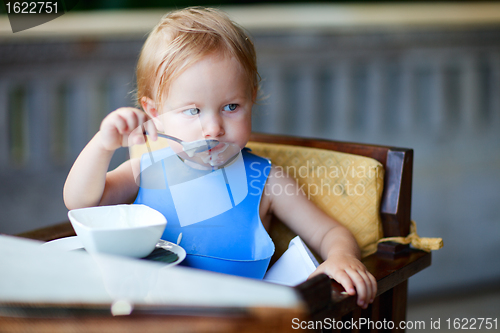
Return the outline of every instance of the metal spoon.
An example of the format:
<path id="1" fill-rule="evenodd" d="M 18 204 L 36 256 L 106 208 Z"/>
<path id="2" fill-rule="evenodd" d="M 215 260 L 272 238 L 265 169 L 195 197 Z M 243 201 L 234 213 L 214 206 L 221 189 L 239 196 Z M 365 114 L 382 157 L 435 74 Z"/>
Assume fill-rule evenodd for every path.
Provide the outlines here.
<path id="1" fill-rule="evenodd" d="M 217 146 L 220 142 L 217 140 L 211 139 L 203 140 L 205 139 L 190 142 L 184 141 L 180 139 L 163 133 L 157 132 L 157 136 L 169 139 L 178 143 L 182 146 L 184 151 L 188 154 L 191 158 L 193 154 L 203 152 L 212 149 Z"/>

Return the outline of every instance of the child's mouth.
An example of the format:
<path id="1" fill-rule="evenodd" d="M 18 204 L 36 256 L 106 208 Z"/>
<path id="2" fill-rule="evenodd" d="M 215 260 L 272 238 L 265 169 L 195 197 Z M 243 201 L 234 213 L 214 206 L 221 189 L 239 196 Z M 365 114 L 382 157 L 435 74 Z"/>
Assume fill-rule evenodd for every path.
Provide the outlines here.
<path id="1" fill-rule="evenodd" d="M 219 142 L 217 145 L 208 150 L 209 153 L 216 153 L 222 150 L 226 150 L 229 145 L 228 143 L 223 142 Z"/>
<path id="2" fill-rule="evenodd" d="M 200 156 L 203 162 L 212 166 L 217 166 L 221 165 L 225 163 L 227 158 L 224 153 L 230 145 L 230 144 L 222 142 L 221 141 L 218 145 L 211 149 L 206 152 L 207 153 Z"/>

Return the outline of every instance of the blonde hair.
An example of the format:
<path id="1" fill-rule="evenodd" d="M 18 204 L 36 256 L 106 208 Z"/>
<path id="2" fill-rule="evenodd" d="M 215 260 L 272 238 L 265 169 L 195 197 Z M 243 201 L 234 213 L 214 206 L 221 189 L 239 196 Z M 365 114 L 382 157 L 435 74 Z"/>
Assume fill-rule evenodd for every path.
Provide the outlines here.
<path id="1" fill-rule="evenodd" d="M 257 71 L 256 55 L 253 43 L 245 32 L 243 28 L 236 24 L 223 12 L 216 9 L 196 7 L 192 7 L 172 12 L 164 16 L 156 27 L 152 30 L 143 46 L 137 65 L 137 99 L 139 106 L 143 96 L 153 99 L 157 104 L 161 103 L 163 94 L 167 93 L 171 82 L 187 68 L 202 58 L 214 52 L 222 52 L 223 55 L 235 57 L 242 66 L 247 75 L 252 92 L 252 96 L 256 96 L 260 77 Z"/>

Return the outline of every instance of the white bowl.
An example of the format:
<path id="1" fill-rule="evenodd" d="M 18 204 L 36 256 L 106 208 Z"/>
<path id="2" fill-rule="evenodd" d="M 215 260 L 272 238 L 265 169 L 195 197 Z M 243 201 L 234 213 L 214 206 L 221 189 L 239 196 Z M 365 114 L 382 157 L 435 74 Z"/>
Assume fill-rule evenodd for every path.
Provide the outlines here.
<path id="1" fill-rule="evenodd" d="M 141 258 L 146 256 L 154 250 L 155 246 L 162 235 L 167 222 L 163 214 L 145 205 L 116 205 L 112 206 L 104 206 L 84 208 L 72 210 L 68 212 L 68 216 L 76 233 L 77 234 L 86 250 L 90 253 L 103 253 L 133 257 Z"/>

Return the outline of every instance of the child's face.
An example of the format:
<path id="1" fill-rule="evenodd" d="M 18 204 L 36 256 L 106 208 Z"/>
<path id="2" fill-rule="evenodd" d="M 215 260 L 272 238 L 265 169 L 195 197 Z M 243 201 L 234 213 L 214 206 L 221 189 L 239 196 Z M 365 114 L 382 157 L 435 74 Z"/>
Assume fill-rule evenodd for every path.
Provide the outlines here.
<path id="1" fill-rule="evenodd" d="M 252 90 L 246 75 L 241 65 L 235 58 L 225 57 L 218 54 L 214 54 L 205 57 L 188 68 L 171 83 L 169 91 L 159 111 L 164 132 L 186 141 L 193 141 L 203 139 L 214 139 L 224 142 L 235 144 L 242 149 L 248 142 L 251 130 L 251 110 L 253 105 Z"/>

